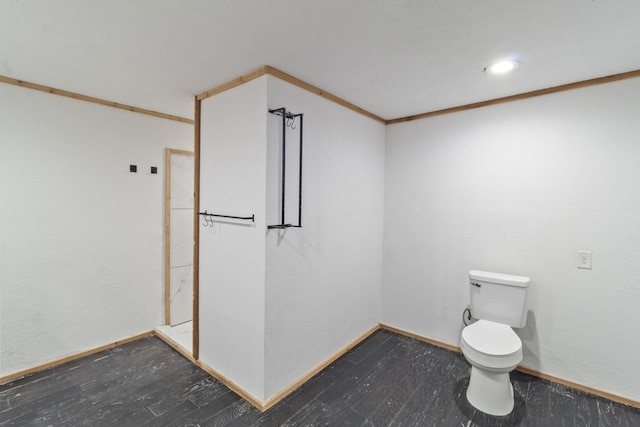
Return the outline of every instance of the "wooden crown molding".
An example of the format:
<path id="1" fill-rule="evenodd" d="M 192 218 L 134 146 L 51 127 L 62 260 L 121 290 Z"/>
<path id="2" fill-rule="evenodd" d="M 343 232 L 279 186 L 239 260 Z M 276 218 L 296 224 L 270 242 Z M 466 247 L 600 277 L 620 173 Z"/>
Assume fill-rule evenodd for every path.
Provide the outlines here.
<path id="1" fill-rule="evenodd" d="M 636 70 L 547 88 L 519 94 L 453 107 L 414 115 L 387 120 L 317 87 L 268 65 L 264 65 L 255 70 L 200 94 L 195 97 L 197 102 L 253 80 L 266 74 L 271 75 L 298 87 L 308 91 L 358 113 L 386 125 L 400 123 L 417 120 L 515 101 L 576 89 L 633 78 L 640 77 L 640 70 Z M 189 124 L 195 124 L 195 120 L 167 114 L 67 91 L 0 75 L 0 82 L 58 95 L 120 109 Z"/>
<path id="2" fill-rule="evenodd" d="M 265 65 L 251 72 L 200 94 L 196 96 L 196 100 L 200 101 L 211 96 L 215 95 L 253 80 L 266 74 L 276 77 L 293 85 L 315 94 L 319 96 L 381 123 L 386 124 L 386 120 L 345 100 L 279 70 L 271 66 Z"/>
<path id="3" fill-rule="evenodd" d="M 389 120 L 385 124 L 392 124 L 405 122 L 464 111 L 477 108 L 509 102 L 521 100 L 549 94 L 555 93 L 613 82 L 633 78 L 640 77 L 640 70 L 637 70 L 628 72 L 576 82 L 514 95 L 450 108 Z"/>
<path id="4" fill-rule="evenodd" d="M 298 87 L 308 91 L 360 114 L 386 125 L 387 121 L 380 117 L 349 102 L 314 86 L 288 74 L 269 66 L 265 66 L 266 72 L 271 75 Z"/>
<path id="5" fill-rule="evenodd" d="M 636 70 L 547 88 L 523 93 L 434 111 L 387 120 L 332 94 L 268 65 L 265 65 L 255 70 L 200 94 L 194 98 L 199 101 L 251 81 L 266 74 L 271 75 L 372 119 L 386 125 L 400 123 L 448 114 L 540 96 L 633 78 L 640 77 L 640 70 Z M 195 124 L 195 120 L 167 114 L 101 99 L 12 78 L 0 75 L 0 82 L 14 85 L 111 107 L 190 124 Z"/>
<path id="6" fill-rule="evenodd" d="M 253 80 L 263 75 L 267 74 L 266 67 L 267 66 L 263 66 L 255 70 L 230 81 L 222 84 L 204 92 L 200 94 L 196 95 L 196 101 L 200 101 L 207 98 L 218 94 Z"/>
<path id="7" fill-rule="evenodd" d="M 194 120 L 149 110 L 128 105 L 118 103 L 76 93 L 64 90 L 57 89 L 42 85 L 12 78 L 0 75 L 0 82 L 58 95 L 111 107 L 138 113 L 194 125 Z"/>
<path id="8" fill-rule="evenodd" d="M 552 87 L 514 95 L 444 109 L 388 120 L 382 118 L 347 101 L 268 65 L 264 65 L 254 71 L 195 96 L 198 101 L 220 93 L 245 83 L 266 74 L 271 75 L 345 107 L 386 125 L 405 122 L 464 111 L 477 108 L 536 97 L 564 91 L 582 88 L 633 78 L 640 77 L 640 70 L 633 71 L 601 77 Z"/>

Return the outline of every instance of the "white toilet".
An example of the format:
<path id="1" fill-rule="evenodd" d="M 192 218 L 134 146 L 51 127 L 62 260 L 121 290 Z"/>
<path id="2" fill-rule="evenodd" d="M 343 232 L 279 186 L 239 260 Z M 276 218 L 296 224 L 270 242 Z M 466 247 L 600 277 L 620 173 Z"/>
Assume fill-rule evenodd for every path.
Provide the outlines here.
<path id="1" fill-rule="evenodd" d="M 525 325 L 527 312 L 526 298 L 530 279 L 526 277 L 472 270 L 469 274 L 470 290 L 470 308 L 472 316 L 479 320 L 464 328 L 461 335 L 460 345 L 463 355 L 472 366 L 470 380 L 466 395 L 469 402 L 477 409 L 488 414 L 499 416 L 507 415 L 513 410 L 514 404 L 513 388 L 510 382 L 509 372 L 515 369 L 522 360 L 522 342 L 511 327 L 521 328 Z"/>

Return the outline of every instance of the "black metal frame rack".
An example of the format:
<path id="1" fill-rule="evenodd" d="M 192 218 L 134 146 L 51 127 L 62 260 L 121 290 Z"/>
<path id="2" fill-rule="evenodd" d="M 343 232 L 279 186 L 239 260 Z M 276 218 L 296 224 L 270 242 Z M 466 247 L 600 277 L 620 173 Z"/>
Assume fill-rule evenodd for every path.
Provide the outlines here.
<path id="1" fill-rule="evenodd" d="M 280 224 L 268 225 L 267 229 L 284 229 L 292 227 L 295 228 L 302 228 L 301 220 L 302 216 L 302 170 L 303 148 L 303 113 L 295 114 L 283 107 L 276 109 L 269 109 L 269 112 L 282 117 L 282 138 L 281 193 L 281 220 Z M 286 175 L 285 171 L 286 159 L 286 127 L 292 127 L 298 117 L 299 119 L 299 163 L 298 186 L 298 219 L 297 224 L 286 223 L 285 216 L 285 191 Z"/>

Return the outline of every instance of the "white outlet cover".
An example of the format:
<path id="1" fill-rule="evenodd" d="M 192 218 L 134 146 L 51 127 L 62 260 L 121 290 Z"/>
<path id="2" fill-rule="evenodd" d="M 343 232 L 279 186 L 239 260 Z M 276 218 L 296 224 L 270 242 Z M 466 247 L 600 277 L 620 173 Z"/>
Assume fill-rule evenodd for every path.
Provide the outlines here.
<path id="1" fill-rule="evenodd" d="M 586 269 L 592 269 L 592 252 L 590 251 L 578 251 L 577 254 L 577 259 L 576 264 L 577 268 Z"/>

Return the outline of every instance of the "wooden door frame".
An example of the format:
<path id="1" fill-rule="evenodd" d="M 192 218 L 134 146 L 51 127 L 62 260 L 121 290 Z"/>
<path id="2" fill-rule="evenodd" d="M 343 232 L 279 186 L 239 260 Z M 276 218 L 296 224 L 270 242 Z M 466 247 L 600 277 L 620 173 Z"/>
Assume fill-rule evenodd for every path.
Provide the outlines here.
<path id="1" fill-rule="evenodd" d="M 193 224 L 194 228 L 193 235 L 194 239 L 193 256 L 193 326 L 192 355 L 195 360 L 199 360 L 199 241 L 200 221 L 199 217 L 200 207 L 200 169 L 201 147 L 201 100 L 196 96 L 194 99 L 194 119 L 195 121 L 194 130 L 194 219 Z"/>

